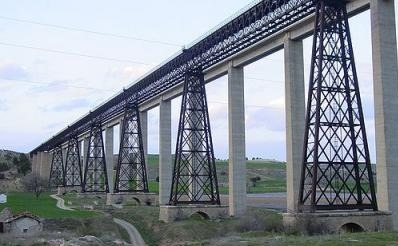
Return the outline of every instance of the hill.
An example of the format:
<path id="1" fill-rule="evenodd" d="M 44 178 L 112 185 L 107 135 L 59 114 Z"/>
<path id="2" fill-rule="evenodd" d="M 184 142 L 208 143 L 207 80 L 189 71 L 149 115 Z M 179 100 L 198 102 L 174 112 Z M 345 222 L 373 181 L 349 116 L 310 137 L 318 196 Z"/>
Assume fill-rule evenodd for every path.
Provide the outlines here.
<path id="1" fill-rule="evenodd" d="M 246 165 L 247 192 L 250 193 L 277 192 L 282 192 L 286 191 L 286 163 L 274 160 L 264 159 L 254 159 L 252 160 L 247 160 Z M 228 194 L 228 177 L 229 173 L 228 162 L 227 160 L 216 160 L 216 168 L 220 192 L 224 194 Z M 155 181 L 159 174 L 158 166 L 159 160 L 159 155 L 149 154 L 148 157 L 148 178 L 151 192 L 158 192 L 157 182 Z"/>
<path id="2" fill-rule="evenodd" d="M 18 191 L 22 189 L 19 181 L 21 177 L 27 174 L 31 169 L 31 164 L 26 154 L 13 151 L 0 149 L 0 192 Z"/>

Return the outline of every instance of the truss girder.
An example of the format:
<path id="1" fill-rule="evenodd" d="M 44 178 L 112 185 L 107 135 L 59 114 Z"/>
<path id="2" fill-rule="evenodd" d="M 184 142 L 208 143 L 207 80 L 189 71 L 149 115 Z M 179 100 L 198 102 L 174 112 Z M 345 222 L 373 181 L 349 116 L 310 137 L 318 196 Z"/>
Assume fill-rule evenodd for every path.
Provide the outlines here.
<path id="1" fill-rule="evenodd" d="M 66 158 L 65 169 L 64 178 L 66 187 L 70 187 L 81 186 L 83 182 L 82 181 L 82 174 L 80 158 L 79 142 L 77 137 L 74 137 L 69 140 L 68 145 Z"/>
<path id="2" fill-rule="evenodd" d="M 115 187 L 115 192 L 148 192 L 148 185 L 144 152 L 139 111 L 137 106 L 134 105 L 130 107 L 126 107 L 126 109 L 123 120 L 120 146 L 118 162 L 116 174 Z"/>
<path id="3" fill-rule="evenodd" d="M 106 166 L 104 146 L 102 130 L 101 124 L 96 123 L 92 125 L 90 132 L 89 143 L 87 151 L 85 169 L 82 189 L 84 193 L 85 192 L 109 192 L 107 172 Z"/>
<path id="4" fill-rule="evenodd" d="M 210 67 L 217 63 L 227 59 L 246 48 L 257 43 L 265 38 L 270 36 L 303 19 L 314 13 L 316 0 L 265 0 L 257 3 L 207 36 L 193 45 L 187 48 L 160 66 L 151 73 L 98 108 L 31 152 L 36 152 L 43 149 L 45 150 L 54 146 L 65 142 L 70 138 L 72 133 L 77 132 L 82 133 L 88 131 L 94 118 L 101 118 L 104 122 L 123 114 L 127 101 L 139 104 L 172 88 L 179 84 L 183 84 L 186 71 L 191 71 L 197 69 L 205 69 Z"/>
<path id="5" fill-rule="evenodd" d="M 299 198 L 299 208 L 303 211 L 356 209 L 370 209 L 377 210 L 375 192 L 366 133 L 352 46 L 345 1 L 320 0 L 317 5 L 315 31 L 314 35 L 309 89 L 304 147 L 304 151 Z"/>
<path id="6" fill-rule="evenodd" d="M 52 155 L 51 170 L 50 169 L 49 186 L 51 187 L 55 187 L 64 186 L 64 170 L 63 157 L 62 148 L 61 146 L 57 146 L 53 151 Z"/>
<path id="7" fill-rule="evenodd" d="M 175 158 L 172 180 L 172 186 L 170 200 L 170 205 L 187 204 L 220 204 L 214 155 L 206 96 L 204 77 L 202 73 L 192 73 L 190 72 L 186 74 L 182 99 Z"/>

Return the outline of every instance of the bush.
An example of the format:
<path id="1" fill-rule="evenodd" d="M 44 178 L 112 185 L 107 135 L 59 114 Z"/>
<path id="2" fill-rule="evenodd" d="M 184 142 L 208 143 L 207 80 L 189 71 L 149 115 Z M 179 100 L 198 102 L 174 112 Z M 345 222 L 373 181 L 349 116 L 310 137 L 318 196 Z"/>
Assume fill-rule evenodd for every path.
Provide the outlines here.
<path id="1" fill-rule="evenodd" d="M 0 162 L 0 172 L 7 171 L 10 169 L 8 165 L 6 165 L 8 164 L 4 162 Z"/>
<path id="2" fill-rule="evenodd" d="M 279 215 L 268 211 L 263 209 L 262 210 L 258 209 L 259 210 L 255 209 L 250 211 L 244 216 L 240 220 L 235 229 L 239 232 L 260 231 L 279 232 L 283 230 L 283 226 L 282 219 Z"/>

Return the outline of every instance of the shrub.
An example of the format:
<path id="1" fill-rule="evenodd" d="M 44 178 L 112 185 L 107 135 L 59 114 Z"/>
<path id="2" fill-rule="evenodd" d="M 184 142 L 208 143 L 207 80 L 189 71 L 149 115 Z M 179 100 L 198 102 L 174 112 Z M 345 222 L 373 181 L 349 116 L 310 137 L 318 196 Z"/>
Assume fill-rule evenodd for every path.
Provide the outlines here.
<path id="1" fill-rule="evenodd" d="M 0 162 L 0 172 L 7 171 L 9 170 L 9 165 L 8 167 L 7 163 L 3 162 Z"/>

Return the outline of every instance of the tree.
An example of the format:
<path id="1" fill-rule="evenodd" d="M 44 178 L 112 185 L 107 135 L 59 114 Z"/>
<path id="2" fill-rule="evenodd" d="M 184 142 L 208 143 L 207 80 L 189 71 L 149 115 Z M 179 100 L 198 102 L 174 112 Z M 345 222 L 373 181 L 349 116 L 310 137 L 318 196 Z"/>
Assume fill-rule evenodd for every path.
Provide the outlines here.
<path id="1" fill-rule="evenodd" d="M 260 181 L 262 179 L 258 176 L 254 177 L 251 177 L 250 180 L 252 183 L 252 187 L 256 187 L 257 180 L 258 181 Z"/>
<path id="2" fill-rule="evenodd" d="M 7 163 L 5 162 L 0 162 L 0 172 L 7 171 L 9 170 L 9 167 Z"/>
<path id="3" fill-rule="evenodd" d="M 26 175 L 22 180 L 22 183 L 26 190 L 26 191 L 33 192 L 35 193 L 36 199 L 38 199 L 41 193 L 47 190 L 48 188 L 48 181 L 41 177 L 35 174 L 28 174 L 30 175 Z"/>
<path id="4" fill-rule="evenodd" d="M 30 161 L 29 160 L 25 154 L 21 153 L 19 156 L 19 161 L 17 165 L 18 174 L 19 173 L 21 173 L 25 176 L 31 169 Z"/>

